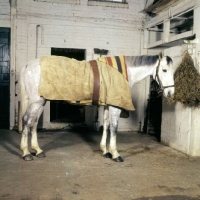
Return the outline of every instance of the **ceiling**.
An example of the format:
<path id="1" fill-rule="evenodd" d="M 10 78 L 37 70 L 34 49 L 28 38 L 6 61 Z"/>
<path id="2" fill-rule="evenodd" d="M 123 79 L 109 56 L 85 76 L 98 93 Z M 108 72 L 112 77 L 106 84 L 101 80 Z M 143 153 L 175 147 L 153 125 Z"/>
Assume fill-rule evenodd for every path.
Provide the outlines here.
<path id="1" fill-rule="evenodd" d="M 145 7 L 144 12 L 149 13 L 153 13 L 157 14 L 167 9 L 172 6 L 174 6 L 181 2 L 183 2 L 183 0 L 154 0 L 153 3 L 154 4 L 152 4 L 146 8 Z"/>

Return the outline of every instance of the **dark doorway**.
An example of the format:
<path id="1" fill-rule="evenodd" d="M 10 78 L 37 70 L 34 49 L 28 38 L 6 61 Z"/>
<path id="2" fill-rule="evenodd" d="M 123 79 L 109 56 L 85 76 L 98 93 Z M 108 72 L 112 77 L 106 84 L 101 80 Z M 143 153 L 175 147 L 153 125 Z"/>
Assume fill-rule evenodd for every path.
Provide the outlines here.
<path id="1" fill-rule="evenodd" d="M 152 75 L 150 78 L 150 87 L 148 103 L 146 111 L 146 116 L 144 120 L 144 123 L 143 132 L 156 137 L 156 138 L 160 143 L 161 135 L 161 131 L 162 113 L 162 94 L 159 94 L 157 91 L 158 84 L 157 83 L 155 80 L 154 81 Z"/>
<path id="2" fill-rule="evenodd" d="M 9 118 L 10 92 L 10 29 L 8 28 L 0 28 L 0 129 L 9 129 Z"/>
<path id="3" fill-rule="evenodd" d="M 73 123 L 83 122 L 85 121 L 84 108 L 83 106 L 77 106 L 69 104 L 63 101 L 51 101 L 50 104 L 50 121 L 58 122 Z M 59 48 L 51 48 L 51 55 L 62 56 L 63 56 L 76 59 L 77 60 L 85 60 L 85 49 L 79 49 Z"/>

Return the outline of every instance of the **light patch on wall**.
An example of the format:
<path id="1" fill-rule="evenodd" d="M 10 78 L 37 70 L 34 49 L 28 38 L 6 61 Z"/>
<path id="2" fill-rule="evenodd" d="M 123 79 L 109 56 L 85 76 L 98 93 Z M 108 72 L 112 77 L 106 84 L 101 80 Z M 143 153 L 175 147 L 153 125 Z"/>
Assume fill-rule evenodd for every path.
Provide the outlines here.
<path id="1" fill-rule="evenodd" d="M 66 0 L 68 1 L 64 0 L 35 0 L 33 1 L 42 2 L 52 3 L 67 4 L 72 4 L 76 5 L 80 4 L 80 0 Z"/>
<path id="2" fill-rule="evenodd" d="M 105 1 L 92 0 L 88 0 L 88 6 L 99 6 L 110 7 L 125 8 L 129 8 L 128 3 L 127 1 L 121 0 L 114 0 L 112 1 L 108 0 L 110 1 L 103 0 Z"/>

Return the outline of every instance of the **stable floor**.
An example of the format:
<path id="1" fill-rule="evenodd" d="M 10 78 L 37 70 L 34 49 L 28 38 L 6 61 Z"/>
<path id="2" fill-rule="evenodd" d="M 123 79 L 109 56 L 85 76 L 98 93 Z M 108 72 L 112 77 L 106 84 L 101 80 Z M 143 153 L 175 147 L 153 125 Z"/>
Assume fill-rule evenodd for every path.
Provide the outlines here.
<path id="1" fill-rule="evenodd" d="M 118 149 L 125 162 L 117 163 L 108 158 L 103 157 L 99 149 L 99 144 L 101 136 L 100 132 L 91 131 L 85 128 L 80 129 L 68 129 L 56 131 L 39 131 L 38 136 L 40 145 L 46 154 L 47 158 L 38 158 L 34 156 L 34 161 L 24 161 L 21 157 L 21 152 L 19 148 L 20 140 L 21 135 L 14 131 L 0 130 L 0 200 L 101 200 L 181 200 L 186 200 L 200 199 L 200 158 L 193 158 L 179 152 L 163 145 L 157 142 L 154 137 L 139 133 L 133 132 L 118 132 Z"/>

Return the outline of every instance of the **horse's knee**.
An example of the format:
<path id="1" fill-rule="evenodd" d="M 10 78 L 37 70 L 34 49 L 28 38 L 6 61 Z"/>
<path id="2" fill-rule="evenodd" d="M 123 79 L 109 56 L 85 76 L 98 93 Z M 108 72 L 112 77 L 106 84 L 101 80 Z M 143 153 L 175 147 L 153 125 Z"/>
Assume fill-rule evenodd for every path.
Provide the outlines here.
<path id="1" fill-rule="evenodd" d="M 28 109 L 22 118 L 22 126 L 25 127 L 33 128 L 35 123 L 39 122 L 38 121 L 38 114 L 37 112 L 33 112 L 29 110 Z"/>
<path id="2" fill-rule="evenodd" d="M 110 128 L 112 132 L 117 132 L 118 126 L 118 121 L 113 121 L 112 123 L 111 121 Z"/>
<path id="3" fill-rule="evenodd" d="M 22 124 L 23 126 L 27 124 L 28 118 L 27 114 L 25 114 L 22 118 Z"/>
<path id="4" fill-rule="evenodd" d="M 26 131 L 24 130 L 29 129 L 30 129 L 30 127 L 28 123 L 28 116 L 25 114 L 22 118 L 22 135 L 27 134 L 25 133 L 29 130 Z"/>
<path id="5" fill-rule="evenodd" d="M 31 123 L 32 125 L 31 121 L 32 121 L 28 115 L 29 114 L 25 114 L 22 119 L 22 123 L 23 129 L 23 131 L 25 127 L 30 128 L 31 128 Z"/>

